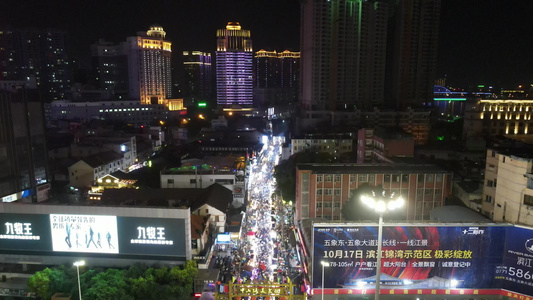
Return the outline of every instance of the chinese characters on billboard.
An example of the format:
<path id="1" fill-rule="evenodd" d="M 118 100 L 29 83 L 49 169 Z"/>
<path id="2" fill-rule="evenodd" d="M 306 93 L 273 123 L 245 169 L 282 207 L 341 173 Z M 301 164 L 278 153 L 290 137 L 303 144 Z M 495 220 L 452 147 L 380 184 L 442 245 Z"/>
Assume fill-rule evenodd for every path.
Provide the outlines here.
<path id="1" fill-rule="evenodd" d="M 506 227 L 414 226 L 384 226 L 383 231 L 381 281 L 382 289 L 437 289 L 460 288 L 494 288 L 500 285 L 500 281 L 495 277 L 495 272 L 501 264 L 506 232 Z M 355 226 L 353 227 L 314 227 L 314 259 L 313 278 L 320 278 L 322 274 L 321 261 L 328 262 L 330 267 L 324 269 L 325 289 L 373 289 L 376 281 L 377 251 L 377 242 L 378 230 L 377 226 Z M 313 287 L 318 288 L 321 282 L 313 279 Z"/>
<path id="2" fill-rule="evenodd" d="M 6 214 L 0 213 L 0 250 L 23 250 L 42 253 L 51 252 L 66 252 L 131 255 L 146 255 L 179 257 L 186 258 L 186 228 L 184 219 L 158 218 L 124 217 L 101 215 L 55 214 Z"/>
<path id="3" fill-rule="evenodd" d="M 50 222 L 52 238 L 53 251 L 72 252 L 101 253 L 119 253 L 117 227 L 117 217 L 113 216 L 91 215 L 82 215 L 50 214 Z"/>
<path id="4" fill-rule="evenodd" d="M 503 280 L 502 288 L 508 290 L 518 292 L 527 295 L 533 295 L 533 230 L 520 227 L 512 227 L 508 229 L 505 246 L 505 250 L 503 254 L 503 265 L 496 270 L 496 275 Z"/>

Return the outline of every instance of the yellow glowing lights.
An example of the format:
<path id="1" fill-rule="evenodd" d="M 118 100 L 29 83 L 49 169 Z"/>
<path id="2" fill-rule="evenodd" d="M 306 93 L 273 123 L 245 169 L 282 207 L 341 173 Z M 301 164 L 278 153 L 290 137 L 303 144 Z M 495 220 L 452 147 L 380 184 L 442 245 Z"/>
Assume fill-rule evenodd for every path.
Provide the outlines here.
<path id="1" fill-rule="evenodd" d="M 239 23 L 237 22 L 229 22 L 226 27 L 227 30 L 241 30 L 241 27 Z"/>

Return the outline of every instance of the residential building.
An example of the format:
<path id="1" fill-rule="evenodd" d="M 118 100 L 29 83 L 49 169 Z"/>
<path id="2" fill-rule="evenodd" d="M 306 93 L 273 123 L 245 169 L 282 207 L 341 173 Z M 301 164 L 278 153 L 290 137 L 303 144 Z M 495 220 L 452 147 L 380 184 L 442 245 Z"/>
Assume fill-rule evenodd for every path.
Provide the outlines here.
<path id="1" fill-rule="evenodd" d="M 82 158 L 105 152 L 112 151 L 121 155 L 123 159 L 122 162 L 125 166 L 121 170 L 127 170 L 131 165 L 135 164 L 137 157 L 137 151 L 136 136 L 84 136 L 86 137 L 77 138 L 74 143 L 71 143 L 70 148 L 71 157 Z"/>
<path id="2" fill-rule="evenodd" d="M 0 80 L 35 80 L 43 102 L 64 99 L 64 91 L 70 88 L 71 80 L 71 71 L 69 58 L 67 52 L 68 47 L 67 34 L 65 31 L 54 29 L 0 29 Z"/>
<path id="3" fill-rule="evenodd" d="M 68 166 L 69 178 L 69 184 L 74 187 L 81 188 L 89 188 L 99 179 L 118 170 L 126 171 L 128 166 L 124 163 L 123 156 L 113 151 L 109 151 L 101 153 L 95 154 L 81 159 L 77 162 L 69 167 Z"/>
<path id="4" fill-rule="evenodd" d="M 47 200 L 50 186 L 46 141 L 45 136 L 43 107 L 36 90 L 21 89 L 10 92 L 0 90 L 0 167 L 0 202 L 11 202 L 21 200 L 27 202 L 35 202 Z"/>
<path id="5" fill-rule="evenodd" d="M 299 77 L 300 63 L 300 52 L 292 52 L 288 50 L 279 53 L 275 51 L 265 51 L 263 49 L 255 53 L 254 87 L 254 102 L 261 107 L 267 107 L 281 104 L 294 103 L 298 98 Z"/>
<path id="6" fill-rule="evenodd" d="M 238 22 L 229 22 L 225 29 L 217 29 L 216 71 L 217 103 L 220 106 L 229 107 L 236 105 L 243 107 L 249 107 L 253 106 L 253 61 L 252 42 L 250 30 L 242 29 Z"/>
<path id="7" fill-rule="evenodd" d="M 372 110 L 338 111 L 304 111 L 298 120 L 298 126 L 297 131 L 316 130 L 325 131 L 329 128 L 336 127 L 355 126 L 359 127 L 370 128 L 382 127 L 387 128 L 399 128 L 407 133 L 413 135 L 416 145 L 424 145 L 428 140 L 431 127 L 430 120 L 431 111 L 423 109 L 415 109 L 411 108 L 401 111 L 389 109 L 380 109 L 376 107 Z"/>
<path id="8" fill-rule="evenodd" d="M 533 156 L 531 151 L 531 147 L 523 147 L 519 148 L 509 148 L 505 149 L 491 148 L 487 150 L 487 157 L 486 174 L 483 191 L 483 214 L 495 221 L 526 225 L 533 225 L 533 190 Z"/>
<path id="9" fill-rule="evenodd" d="M 113 94 L 115 94 L 127 96 L 129 91 L 129 82 L 128 55 L 126 43 L 114 44 L 101 39 L 96 43 L 91 45 L 92 69 L 95 80 L 99 89 L 109 91 Z M 139 96 L 135 95 L 135 99 Z"/>
<path id="10" fill-rule="evenodd" d="M 213 85 L 212 74 L 211 53 L 199 51 L 183 51 L 183 62 L 185 74 L 185 80 L 183 89 L 184 105 L 192 107 L 196 106 L 200 103 L 211 103 L 213 96 Z"/>
<path id="11" fill-rule="evenodd" d="M 315 135 L 315 136 L 306 137 L 302 138 L 295 138 L 291 139 L 291 155 L 303 151 L 324 152 L 328 153 L 337 158 L 343 155 L 350 155 L 353 151 L 353 147 L 354 139 L 350 137 L 343 137 L 333 138 L 330 136 L 320 137 Z"/>
<path id="12" fill-rule="evenodd" d="M 394 157 L 414 157 L 414 148 L 415 142 L 413 136 L 397 130 L 396 131 L 382 128 L 375 129 L 363 128 L 358 130 L 357 147 L 357 162 L 360 163 L 383 162 L 392 163 Z"/>
<path id="13" fill-rule="evenodd" d="M 374 186 L 380 186 L 387 192 L 402 196 L 406 200 L 405 211 L 406 221 L 419 221 L 428 220 L 432 210 L 445 204 L 446 198 L 452 194 L 452 174 L 434 165 L 408 164 L 311 164 L 298 164 L 296 171 L 296 200 L 295 221 L 310 218 L 323 218 L 331 220 L 342 220 L 342 208 L 360 185 L 367 184 Z"/>
<path id="14" fill-rule="evenodd" d="M 403 0 L 401 1 L 394 1 L 390 8 L 392 16 L 388 34 L 387 57 L 385 88 L 385 97 L 393 102 L 389 105 L 403 110 L 409 107 L 416 107 L 432 103 L 436 69 L 441 0 Z"/>

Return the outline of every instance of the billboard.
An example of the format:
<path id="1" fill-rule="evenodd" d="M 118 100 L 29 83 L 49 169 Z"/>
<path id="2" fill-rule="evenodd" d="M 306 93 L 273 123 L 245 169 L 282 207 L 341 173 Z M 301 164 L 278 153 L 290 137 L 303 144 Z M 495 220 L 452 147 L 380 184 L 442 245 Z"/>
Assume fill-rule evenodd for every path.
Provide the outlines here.
<path id="1" fill-rule="evenodd" d="M 181 257 L 186 258 L 187 254 L 186 228 L 185 219 L 163 218 L 123 217 L 108 215 L 58 214 L 14 214 L 0 213 L 0 251 L 21 250 L 43 253 L 49 252 L 62 253 L 66 252 L 103 254 L 108 257 L 116 255 L 120 257 L 131 255 Z"/>
<path id="2" fill-rule="evenodd" d="M 495 273 L 501 267 L 507 227 L 501 226 L 384 226 L 383 230 L 381 284 L 383 289 L 400 289 L 499 288 L 502 280 Z M 374 226 L 323 227 L 317 226 L 314 231 L 313 288 L 321 288 L 321 281 L 316 279 L 322 276 L 321 261 L 328 262 L 330 267 L 324 268 L 324 289 L 374 289 L 376 280 L 378 227 Z"/>
<path id="3" fill-rule="evenodd" d="M 138 254 L 151 255 L 174 256 L 186 256 L 185 230 L 185 219 L 151 218 L 126 217 L 118 217 L 119 246 L 121 254 Z"/>
<path id="4" fill-rule="evenodd" d="M 496 270 L 496 275 L 503 280 L 502 288 L 508 290 L 518 292 L 527 295 L 533 295 L 533 230 L 521 227 L 512 227 L 507 229 L 507 237 L 505 245 L 505 249 L 503 255 L 503 263 L 501 267 Z"/>
<path id="5" fill-rule="evenodd" d="M 50 214 L 50 226 L 53 249 L 53 251 L 70 252 L 99 253 L 119 253 L 118 237 L 117 230 L 117 217 L 113 216 L 91 215 L 59 214 Z"/>
<path id="6" fill-rule="evenodd" d="M 2 228 L 0 231 L 0 249 L 17 250 L 25 250 L 50 249 L 51 247 L 49 236 L 50 236 L 50 228 L 47 215 L 21 214 L 0 214 L 0 224 Z"/>

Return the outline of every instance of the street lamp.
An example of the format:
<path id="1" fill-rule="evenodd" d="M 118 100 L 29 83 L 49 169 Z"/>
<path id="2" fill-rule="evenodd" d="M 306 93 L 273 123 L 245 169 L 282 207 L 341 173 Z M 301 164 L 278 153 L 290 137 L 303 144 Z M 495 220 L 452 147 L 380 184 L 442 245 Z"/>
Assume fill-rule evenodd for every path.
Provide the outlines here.
<path id="1" fill-rule="evenodd" d="M 329 267 L 331 265 L 327 262 L 321 261 L 322 269 L 322 300 L 324 300 L 324 269 L 325 267 Z"/>
<path id="2" fill-rule="evenodd" d="M 79 295 L 79 300 L 82 300 L 81 291 L 81 287 L 79 271 L 79 267 L 85 265 L 85 261 L 81 260 L 82 261 L 77 261 L 72 264 L 75 266 L 76 266 L 77 272 L 78 283 Z"/>
<path id="3" fill-rule="evenodd" d="M 373 209 L 379 214 L 378 233 L 377 265 L 376 270 L 375 296 L 375 300 L 379 300 L 380 286 L 381 260 L 382 244 L 383 215 L 388 211 L 391 211 L 404 206 L 404 200 L 401 196 L 395 197 L 393 192 L 389 197 L 385 197 L 385 191 L 383 191 L 381 195 L 376 196 L 375 192 L 373 191 L 371 196 L 365 195 L 361 195 L 361 200 L 364 204 Z"/>

